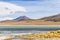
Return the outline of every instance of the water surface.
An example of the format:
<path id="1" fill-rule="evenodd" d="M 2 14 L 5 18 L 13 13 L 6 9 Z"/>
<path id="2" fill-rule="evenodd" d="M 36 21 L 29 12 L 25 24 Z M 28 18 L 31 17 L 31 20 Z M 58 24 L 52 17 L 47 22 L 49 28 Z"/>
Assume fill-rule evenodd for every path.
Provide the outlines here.
<path id="1" fill-rule="evenodd" d="M 47 25 L 49 26 L 45 25 L 46 26 L 42 25 L 33 25 L 35 26 L 31 25 L 30 26 L 26 25 L 22 25 L 24 26 L 20 25 L 16 26 L 18 25 L 14 26 L 0 26 L 0 36 L 4 36 L 9 34 L 13 34 L 26 33 L 34 33 L 32 34 L 39 33 L 47 33 L 47 32 L 56 30 L 60 30 L 60 26 L 54 25 L 56 26 L 52 25 Z M 14 38 L 16 39 L 13 40 L 20 40 L 18 39 Z M 43 40 L 43 39 L 42 38 L 42 40 Z"/>

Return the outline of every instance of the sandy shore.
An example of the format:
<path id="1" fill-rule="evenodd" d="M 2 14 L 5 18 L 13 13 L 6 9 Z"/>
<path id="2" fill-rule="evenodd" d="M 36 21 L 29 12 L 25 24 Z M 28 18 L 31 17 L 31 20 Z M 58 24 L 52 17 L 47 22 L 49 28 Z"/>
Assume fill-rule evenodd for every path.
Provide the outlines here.
<path id="1" fill-rule="evenodd" d="M 42 28 L 40 27 L 45 28 L 45 27 L 48 28 L 49 27 L 50 28 L 54 28 L 52 27 L 59 28 L 60 28 L 60 25 L 0 25 L 0 28 Z"/>

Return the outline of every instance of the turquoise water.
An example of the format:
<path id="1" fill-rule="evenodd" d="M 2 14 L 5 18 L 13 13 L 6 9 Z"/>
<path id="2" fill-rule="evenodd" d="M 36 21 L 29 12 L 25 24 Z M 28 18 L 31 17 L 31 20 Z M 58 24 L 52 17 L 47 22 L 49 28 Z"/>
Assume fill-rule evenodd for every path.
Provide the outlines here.
<path id="1" fill-rule="evenodd" d="M 38 33 L 51 31 L 56 30 L 60 30 L 60 25 L 11 25 L 13 26 L 9 25 L 5 25 L 5 26 L 0 25 L 0 33 L 8 34 L 13 33 L 30 33 L 28 32 L 33 33 Z"/>

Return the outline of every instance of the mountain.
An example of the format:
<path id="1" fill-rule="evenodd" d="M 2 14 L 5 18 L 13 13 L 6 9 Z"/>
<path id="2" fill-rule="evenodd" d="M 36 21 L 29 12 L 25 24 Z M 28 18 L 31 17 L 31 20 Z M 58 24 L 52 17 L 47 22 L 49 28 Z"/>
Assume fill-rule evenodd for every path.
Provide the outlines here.
<path id="1" fill-rule="evenodd" d="M 18 21 L 21 20 L 26 20 L 31 19 L 25 16 L 19 16 L 21 17 L 17 17 L 16 19 L 13 19 Z"/>
<path id="2" fill-rule="evenodd" d="M 50 21 L 56 21 L 54 22 L 60 21 L 60 14 L 56 14 L 58 15 L 55 15 L 47 17 L 41 18 L 41 20 Z"/>
<path id="3" fill-rule="evenodd" d="M 52 16 L 46 17 L 39 19 L 31 19 L 25 16 L 21 16 L 16 18 L 17 19 L 9 20 L 8 20 L 0 22 L 0 25 L 60 25 L 60 14 L 56 14 L 58 15 L 54 15 Z"/>

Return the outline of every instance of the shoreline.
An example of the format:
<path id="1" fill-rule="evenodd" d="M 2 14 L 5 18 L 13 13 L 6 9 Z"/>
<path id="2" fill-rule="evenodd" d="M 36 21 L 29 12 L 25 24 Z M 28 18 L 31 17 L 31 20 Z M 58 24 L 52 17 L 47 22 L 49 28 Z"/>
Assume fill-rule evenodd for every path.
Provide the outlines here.
<path id="1" fill-rule="evenodd" d="M 0 25 L 1 26 L 60 26 L 60 25 Z"/>
<path id="2" fill-rule="evenodd" d="M 60 28 L 60 25 L 0 25 L 0 28 Z"/>

